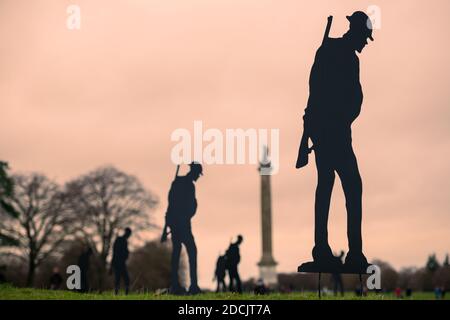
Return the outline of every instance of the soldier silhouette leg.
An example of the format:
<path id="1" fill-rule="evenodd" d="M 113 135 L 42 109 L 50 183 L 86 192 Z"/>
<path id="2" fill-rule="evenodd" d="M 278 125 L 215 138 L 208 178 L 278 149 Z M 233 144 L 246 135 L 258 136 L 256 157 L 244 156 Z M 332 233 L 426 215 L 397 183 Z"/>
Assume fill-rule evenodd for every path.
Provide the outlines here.
<path id="1" fill-rule="evenodd" d="M 315 246 L 313 250 L 313 255 L 314 261 L 323 266 L 339 267 L 339 265 L 334 257 L 328 242 L 328 221 L 331 198 L 335 180 L 335 157 L 336 155 L 333 146 L 335 142 L 323 137 L 319 139 L 318 137 L 312 137 L 315 145 L 315 150 L 316 164 L 318 175 L 318 181 L 316 189 L 315 206 Z"/>
<path id="2" fill-rule="evenodd" d="M 362 182 L 359 171 L 356 158 L 351 143 L 351 133 L 349 128 L 331 136 L 312 137 L 315 147 L 316 164 L 318 175 L 318 182 L 316 191 L 315 208 L 315 246 L 313 250 L 313 255 L 315 262 L 335 268 L 340 268 L 340 262 L 334 258 L 328 242 L 328 220 L 332 190 L 334 186 L 336 172 L 338 174 L 342 184 L 346 201 L 347 217 L 347 232 L 349 252 L 346 258 L 346 268 L 354 269 L 362 266 L 366 267 L 367 261 L 362 252 L 361 222 L 362 212 Z"/>
<path id="3" fill-rule="evenodd" d="M 361 231 L 362 209 L 362 182 L 358 168 L 357 161 L 352 148 L 351 144 L 342 155 L 341 163 L 339 163 L 336 169 L 341 181 L 346 200 L 347 218 L 347 232 L 349 251 L 346 258 L 346 264 L 352 263 L 350 259 L 362 259 L 362 240 Z"/>
<path id="4" fill-rule="evenodd" d="M 115 280 L 115 294 L 118 294 L 120 289 L 120 281 L 123 277 L 125 288 L 125 293 L 128 294 L 129 292 L 129 276 L 126 265 L 122 265 L 124 266 L 116 266 L 114 270 Z"/>
<path id="5" fill-rule="evenodd" d="M 129 290 L 129 277 L 126 262 L 128 258 L 129 254 L 128 245 L 128 240 L 132 233 L 132 230 L 129 228 L 125 228 L 123 235 L 116 238 L 113 247 L 113 257 L 111 265 L 111 273 L 114 269 L 115 285 L 115 294 L 118 295 L 120 288 L 120 281 L 123 277 L 125 288 L 125 293 L 128 294 Z"/>
<path id="6" fill-rule="evenodd" d="M 179 266 L 181 250 L 181 245 L 182 247 L 181 241 L 177 238 L 179 237 L 172 236 L 172 249 L 171 270 L 171 287 L 172 285 L 171 291 L 176 294 L 185 293 L 185 290 L 180 286 L 178 278 Z"/>
<path id="7" fill-rule="evenodd" d="M 195 241 L 191 231 L 190 230 L 188 235 L 187 235 L 184 243 L 187 251 L 189 261 L 190 283 L 191 283 L 190 287 L 189 292 L 193 294 L 200 292 L 200 290 L 198 286 L 197 273 L 197 249 Z"/>
<path id="8" fill-rule="evenodd" d="M 216 292 L 226 292 L 226 284 L 224 278 L 220 278 L 222 279 L 217 279 L 217 285 Z"/>
<path id="9" fill-rule="evenodd" d="M 189 265 L 190 280 L 191 284 L 189 289 L 189 293 L 193 294 L 201 292 L 198 286 L 197 271 L 197 250 L 194 238 L 190 229 L 188 230 L 181 230 L 177 228 L 172 227 L 172 244 L 173 244 L 171 272 L 172 289 L 173 293 L 180 294 L 185 293 L 185 289 L 180 286 L 178 278 L 180 256 L 182 244 L 184 244 L 188 255 Z"/>
<path id="10" fill-rule="evenodd" d="M 235 292 L 242 293 L 242 287 L 240 278 L 239 273 L 237 267 L 237 265 L 233 265 L 235 266 L 231 266 L 228 271 L 229 271 L 230 282 L 229 289 L 231 292 Z"/>
<path id="11" fill-rule="evenodd" d="M 313 256 L 321 255 L 322 256 L 326 255 L 331 257 L 331 248 L 329 250 L 327 225 L 332 191 L 335 179 L 335 172 L 329 160 L 329 157 L 325 155 L 326 150 L 322 151 L 317 147 L 315 151 L 316 159 L 316 164 L 318 175 L 318 181 L 315 196 L 315 248 Z"/>

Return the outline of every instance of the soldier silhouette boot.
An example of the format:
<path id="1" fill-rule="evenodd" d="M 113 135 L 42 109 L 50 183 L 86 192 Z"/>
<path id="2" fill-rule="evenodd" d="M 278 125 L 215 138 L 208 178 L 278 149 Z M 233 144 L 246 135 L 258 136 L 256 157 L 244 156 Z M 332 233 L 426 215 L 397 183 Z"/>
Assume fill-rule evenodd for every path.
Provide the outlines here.
<path id="1" fill-rule="evenodd" d="M 182 287 L 178 284 L 174 285 L 169 288 L 169 293 L 175 295 L 185 295 L 187 294 L 186 289 Z"/>
<path id="2" fill-rule="evenodd" d="M 313 248 L 312 253 L 314 261 L 314 264 L 318 267 L 330 269 L 339 272 L 342 267 L 342 264 L 338 258 L 337 260 L 335 256 L 334 256 L 330 247 L 327 243 L 326 245 L 317 245 Z"/>
<path id="3" fill-rule="evenodd" d="M 314 261 L 304 263 L 298 267 L 298 272 L 311 272 L 332 273 L 334 274 L 342 272 L 343 266 L 340 258 L 334 256 L 329 245 L 325 244 L 326 245 L 317 245 L 313 248 L 312 253 Z"/>
<path id="4" fill-rule="evenodd" d="M 191 295 L 199 294 L 202 293 L 201 289 L 197 286 L 199 285 L 193 285 L 195 286 L 190 286 L 188 293 Z"/>
<path id="5" fill-rule="evenodd" d="M 356 273 L 365 273 L 367 272 L 367 268 L 369 265 L 366 258 L 362 252 L 360 251 L 349 251 L 345 259 L 344 268 L 345 272 Z"/>

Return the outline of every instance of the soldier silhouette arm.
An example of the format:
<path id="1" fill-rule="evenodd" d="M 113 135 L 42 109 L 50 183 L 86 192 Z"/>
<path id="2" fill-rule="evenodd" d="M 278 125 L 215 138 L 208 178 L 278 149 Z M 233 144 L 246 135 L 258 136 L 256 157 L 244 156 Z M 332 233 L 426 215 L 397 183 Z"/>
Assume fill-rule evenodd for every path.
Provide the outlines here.
<path id="1" fill-rule="evenodd" d="M 318 113 L 323 105 L 324 103 L 322 97 L 326 97 L 330 92 L 329 65 L 330 61 L 328 45 L 324 44 L 317 50 L 312 68 L 311 69 L 309 81 L 309 96 L 303 119 L 304 119 L 304 130 L 308 133 L 311 128 L 314 124 L 312 123 L 317 121 Z"/>
<path id="2" fill-rule="evenodd" d="M 325 50 L 324 48 L 325 44 L 323 44 L 316 53 L 315 60 L 311 69 L 309 82 L 310 86 L 310 92 L 306 108 L 305 109 L 303 119 L 303 132 L 300 143 L 296 166 L 296 168 L 300 168 L 306 166 L 308 162 L 308 155 L 312 150 L 313 147 L 309 148 L 309 140 L 311 136 L 311 130 L 316 126 L 317 116 L 313 113 L 317 113 L 320 102 L 320 94 L 326 94 L 324 89 L 322 90 L 325 85 L 326 88 L 327 79 L 326 75 L 327 69 L 327 60 Z"/>
<path id="3" fill-rule="evenodd" d="M 351 81 L 354 85 L 351 92 L 352 94 L 349 95 L 350 99 L 349 104 L 350 108 L 349 109 L 349 119 L 351 123 L 358 117 L 360 113 L 363 100 L 363 95 L 362 88 L 360 82 L 359 62 L 359 58 L 355 55 L 355 59 L 354 66 L 351 70 L 350 75 L 352 77 L 352 81 Z"/>
<path id="4" fill-rule="evenodd" d="M 173 208 L 176 201 L 175 192 L 176 184 L 176 180 L 174 180 L 171 185 L 168 196 L 168 207 L 166 211 L 165 219 L 166 221 L 165 228 L 170 229 L 171 225 L 173 224 L 173 216 L 175 213 Z"/>
<path id="5" fill-rule="evenodd" d="M 197 209 L 197 201 L 195 197 L 193 200 L 191 213 L 190 217 L 192 218 L 196 213 Z"/>
<path id="6" fill-rule="evenodd" d="M 189 214 L 188 212 L 189 218 L 191 218 L 196 214 L 197 208 L 197 200 L 195 196 L 195 187 L 193 183 L 191 183 L 187 191 L 188 192 L 188 196 L 187 199 L 189 199 L 189 205 L 188 203 L 189 209 Z"/>

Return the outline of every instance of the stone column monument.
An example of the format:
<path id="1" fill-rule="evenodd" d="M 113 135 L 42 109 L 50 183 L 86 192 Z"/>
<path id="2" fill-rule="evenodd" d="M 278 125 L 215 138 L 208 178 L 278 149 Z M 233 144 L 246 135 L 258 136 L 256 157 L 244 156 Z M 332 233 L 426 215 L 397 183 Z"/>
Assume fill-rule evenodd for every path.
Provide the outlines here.
<path id="1" fill-rule="evenodd" d="M 274 259 L 272 253 L 272 229 L 271 196 L 271 185 L 270 181 L 271 177 L 271 164 L 268 160 L 268 151 L 266 146 L 263 153 L 263 158 L 258 169 L 260 173 L 261 181 L 261 220 L 262 242 L 262 257 L 258 264 L 259 268 L 260 276 L 266 286 L 272 287 L 276 286 L 278 282 L 277 278 L 276 267 L 277 263 Z"/>

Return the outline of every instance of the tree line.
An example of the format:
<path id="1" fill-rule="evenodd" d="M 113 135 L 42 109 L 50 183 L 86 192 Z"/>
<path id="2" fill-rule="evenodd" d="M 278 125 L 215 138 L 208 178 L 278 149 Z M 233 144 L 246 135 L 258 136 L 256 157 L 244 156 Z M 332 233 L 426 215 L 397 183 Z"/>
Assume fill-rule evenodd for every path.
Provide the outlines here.
<path id="1" fill-rule="evenodd" d="M 156 227 L 152 221 L 153 212 L 158 202 L 157 196 L 144 188 L 142 184 L 135 176 L 127 174 L 111 166 L 102 167 L 75 178 L 61 185 L 42 174 L 37 173 L 19 174 L 11 174 L 7 163 L 0 161 L 0 265 L 13 266 L 23 271 L 25 279 L 24 286 L 35 286 L 37 270 L 42 269 L 50 263 L 61 267 L 60 261 L 65 259 L 69 262 L 76 262 L 76 255 L 85 247 L 93 248 L 97 287 L 102 290 L 106 285 L 106 275 L 113 242 L 119 231 L 130 226 L 137 235 L 142 231 L 149 231 Z M 153 243 L 148 243 L 137 250 L 131 260 L 145 260 L 145 256 L 160 252 L 157 260 L 169 265 L 168 249 Z"/>

